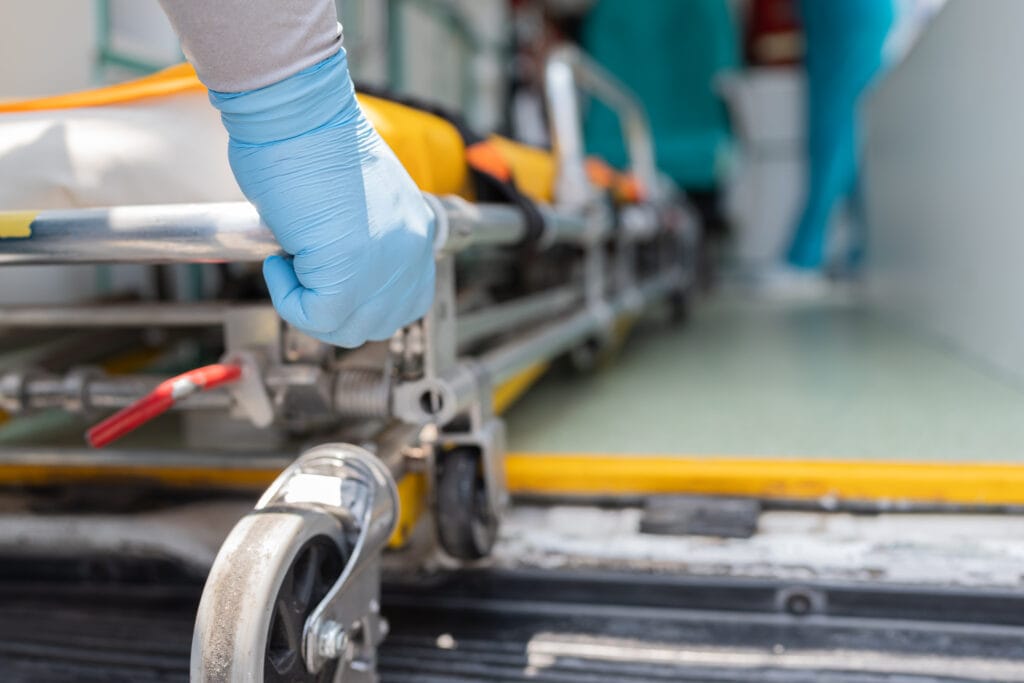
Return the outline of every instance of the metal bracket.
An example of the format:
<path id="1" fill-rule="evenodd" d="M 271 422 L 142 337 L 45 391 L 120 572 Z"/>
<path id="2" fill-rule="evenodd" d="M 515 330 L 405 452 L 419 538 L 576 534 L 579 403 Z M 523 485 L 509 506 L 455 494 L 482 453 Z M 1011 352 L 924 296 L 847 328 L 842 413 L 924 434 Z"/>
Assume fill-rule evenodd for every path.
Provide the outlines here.
<path id="1" fill-rule="evenodd" d="M 235 351 L 227 354 L 222 358 L 222 362 L 238 365 L 242 369 L 241 379 L 227 387 L 234 401 L 231 411 L 232 416 L 247 419 L 255 426 L 261 428 L 269 427 L 274 422 L 274 409 L 262 379 L 262 364 L 253 352 Z"/>

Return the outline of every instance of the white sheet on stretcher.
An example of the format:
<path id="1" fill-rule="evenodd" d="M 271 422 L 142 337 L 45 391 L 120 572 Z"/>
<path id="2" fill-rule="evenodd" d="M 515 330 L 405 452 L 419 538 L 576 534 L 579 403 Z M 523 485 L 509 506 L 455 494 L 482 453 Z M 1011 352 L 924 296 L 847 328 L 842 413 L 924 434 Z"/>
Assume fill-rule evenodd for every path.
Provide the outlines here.
<path id="1" fill-rule="evenodd" d="M 242 195 L 231 174 L 226 155 L 227 136 L 204 93 L 188 93 L 113 106 L 6 114 L 0 114 L 0 210 L 29 210 L 119 205 L 243 200 Z"/>
<path id="2" fill-rule="evenodd" d="M 209 105 L 205 93 L 186 93 L 114 106 L 7 114 L 0 114 L 0 210 L 38 210 L 123 205 L 244 200 L 230 170 L 226 155 L 227 138 L 216 111 Z M 0 305 L 67 303 L 87 300 L 100 293 L 94 266 L 33 267 L 0 268 Z M 146 291 L 150 280 L 143 267 L 126 265 L 110 268 L 107 275 L 115 290 Z"/>

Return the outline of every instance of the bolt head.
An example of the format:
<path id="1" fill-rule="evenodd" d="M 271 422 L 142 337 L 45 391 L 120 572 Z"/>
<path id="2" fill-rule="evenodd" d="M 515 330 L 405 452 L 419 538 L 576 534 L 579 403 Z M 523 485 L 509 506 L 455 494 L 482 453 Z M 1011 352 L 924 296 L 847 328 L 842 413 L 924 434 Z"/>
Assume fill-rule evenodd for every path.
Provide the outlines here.
<path id="1" fill-rule="evenodd" d="M 334 659 L 340 656 L 346 649 L 348 642 L 348 637 L 344 628 L 338 623 L 334 621 L 325 621 L 319 630 L 317 641 L 318 647 L 318 654 L 327 659 Z"/>

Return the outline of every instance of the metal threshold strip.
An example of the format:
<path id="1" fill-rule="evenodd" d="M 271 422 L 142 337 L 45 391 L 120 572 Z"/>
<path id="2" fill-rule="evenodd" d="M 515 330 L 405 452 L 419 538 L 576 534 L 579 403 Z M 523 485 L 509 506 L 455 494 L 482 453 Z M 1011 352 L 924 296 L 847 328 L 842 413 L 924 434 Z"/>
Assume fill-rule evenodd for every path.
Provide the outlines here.
<path id="1" fill-rule="evenodd" d="M 392 586 L 385 594 L 395 629 L 383 652 L 381 671 L 385 681 L 416 683 L 420 681 L 534 681 L 566 683 L 629 683 L 643 681 L 701 681 L 815 683 L 825 680 L 838 683 L 992 681 L 1024 680 L 1024 655 L 1018 645 L 1024 630 L 1024 597 L 1016 593 L 919 589 L 912 587 L 878 588 L 867 585 L 788 585 L 784 583 L 564 571 L 502 572 L 477 571 L 452 575 L 433 585 Z M 811 600 L 812 608 L 804 613 L 801 600 Z"/>
<path id="2" fill-rule="evenodd" d="M 664 681 L 738 683 L 892 683 L 1012 682 L 1024 680 L 1024 654 L 1018 646 L 1024 636 L 1024 598 L 1019 593 L 842 584 L 793 586 L 784 583 L 564 571 L 500 572 L 476 570 L 384 586 L 383 606 L 393 629 L 380 654 L 381 679 L 387 683 L 474 683 L 531 681 L 543 683 L 631 683 Z M 186 681 L 192 616 L 199 593 L 199 583 L 172 579 L 138 584 L 139 567 L 133 568 L 136 583 L 78 583 L 53 572 L 49 581 L 12 578 L 9 568 L 0 584 L 0 665 L 7 681 Z M 791 596 L 809 594 L 818 606 L 809 613 L 800 612 Z M 72 577 L 81 570 L 69 566 L 63 574 Z"/>

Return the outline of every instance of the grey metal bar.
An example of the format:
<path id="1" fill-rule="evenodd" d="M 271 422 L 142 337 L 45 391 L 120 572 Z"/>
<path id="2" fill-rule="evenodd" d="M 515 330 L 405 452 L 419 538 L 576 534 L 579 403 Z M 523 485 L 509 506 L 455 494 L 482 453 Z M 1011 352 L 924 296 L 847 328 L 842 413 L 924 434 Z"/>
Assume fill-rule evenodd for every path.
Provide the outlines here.
<path id="1" fill-rule="evenodd" d="M 57 408 L 77 412 L 93 409 L 119 409 L 129 405 L 153 390 L 165 378 L 145 376 L 106 377 L 73 372 L 63 377 L 26 375 L 15 372 L 0 376 L 0 406 L 8 412 L 16 414 L 30 410 L 53 409 Z M 226 390 L 218 388 L 187 397 L 174 404 L 174 410 L 227 410 L 234 406 L 234 399 Z"/>
<path id="2" fill-rule="evenodd" d="M 533 363 L 544 362 L 566 351 L 601 328 L 601 320 L 591 310 L 585 310 L 563 321 L 551 324 L 540 330 L 485 354 L 479 359 L 479 364 L 493 385 L 498 385 Z"/>
<path id="3" fill-rule="evenodd" d="M 0 327 L 43 327 L 50 328 L 71 327 L 75 328 L 96 327 L 209 327 L 223 325 L 227 305 L 214 303 L 184 304 L 142 303 L 65 306 L 14 306 L 0 307 Z"/>
<path id="4" fill-rule="evenodd" d="M 293 462 L 297 454 L 246 452 L 246 458 L 235 453 L 162 450 L 131 450 L 42 447 L 5 447 L 0 450 L 0 466 L 24 465 L 44 467 L 76 466 L 87 467 L 140 467 L 256 471 L 282 469 Z"/>
<path id="5" fill-rule="evenodd" d="M 443 250 L 448 253 L 456 253 L 470 246 L 479 245 L 512 245 L 522 242 L 527 236 L 527 229 L 522 212 L 518 208 L 508 205 L 471 203 L 457 196 L 446 196 L 434 198 L 444 212 L 444 219 L 447 224 L 447 234 L 439 237 L 444 240 Z M 538 209 L 543 219 L 544 231 L 540 241 L 544 245 L 569 242 L 581 242 L 591 237 L 585 221 L 579 217 L 566 215 L 546 206 L 539 205 Z"/>
<path id="6" fill-rule="evenodd" d="M 585 170 L 585 155 L 578 90 L 588 92 L 610 106 L 619 116 L 624 134 L 632 173 L 648 192 L 656 192 L 658 185 L 658 174 L 650 125 L 642 105 L 626 86 L 575 47 L 563 46 L 554 52 L 548 60 L 545 73 L 545 87 L 553 138 L 559 159 L 558 202 L 572 209 L 579 209 L 586 205 L 592 191 Z"/>
<path id="7" fill-rule="evenodd" d="M 681 269 L 673 268 L 643 281 L 637 288 L 624 293 L 611 302 L 607 310 L 589 309 L 580 312 L 567 319 L 547 325 L 541 329 L 500 347 L 481 356 L 478 363 L 493 385 L 500 384 L 531 364 L 546 361 L 570 349 L 590 336 L 603 332 L 615 317 L 627 312 L 638 312 L 659 298 L 681 285 Z"/>
<path id="8" fill-rule="evenodd" d="M 482 310 L 458 315 L 456 323 L 459 346 L 463 346 L 502 332 L 511 332 L 520 327 L 566 311 L 583 301 L 583 293 L 580 287 L 566 286 L 535 295 L 514 300 L 508 303 L 493 305 Z"/>
<path id="9" fill-rule="evenodd" d="M 280 250 L 269 229 L 262 224 L 255 209 L 246 202 L 228 203 L 134 206 L 70 210 L 42 211 L 32 220 L 30 237 L 0 239 L 0 265 L 90 263 L 192 263 L 257 262 Z M 472 204 L 457 197 L 430 197 L 431 204 L 445 212 L 440 221 L 448 225 L 448 235 L 438 235 L 445 242 L 441 247 L 450 253 L 474 244 L 515 244 L 525 239 L 527 227 L 523 214 L 513 206 L 490 204 Z M 580 240 L 586 232 L 584 223 L 542 207 L 546 242 Z"/>
<path id="10" fill-rule="evenodd" d="M 87 386 L 87 399 L 89 407 L 107 409 L 118 409 L 128 406 L 155 388 L 165 378 L 133 377 L 117 377 L 90 381 Z M 227 410 L 234 406 L 234 400 L 226 389 L 214 389 L 189 396 L 175 403 L 172 410 Z"/>
<path id="11" fill-rule="evenodd" d="M 438 197 L 435 205 L 440 206 L 444 214 L 440 221 L 447 224 L 447 234 L 438 234 L 438 239 L 444 241 L 439 245 L 446 253 L 455 253 L 473 245 L 509 245 L 522 241 L 526 235 L 526 226 L 521 212 L 511 206 L 481 204 L 471 203 L 459 197 L 454 196 Z"/>
<path id="12" fill-rule="evenodd" d="M 259 261 L 280 250 L 272 235 L 261 222 L 255 209 L 247 202 L 227 203 L 118 207 L 93 209 L 43 211 L 32 221 L 30 238 L 0 240 L 0 264 L 125 263 L 183 263 Z"/>
<path id="13" fill-rule="evenodd" d="M 596 230 L 594 223 L 586 220 L 581 216 L 571 216 L 548 205 L 539 205 L 538 209 L 544 219 L 545 233 L 541 241 L 541 245 L 546 247 L 556 243 L 576 243 L 603 239 L 610 235 L 612 231 L 610 223 L 598 225 Z"/>

